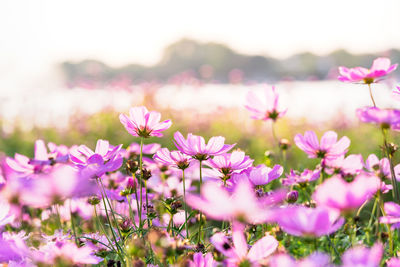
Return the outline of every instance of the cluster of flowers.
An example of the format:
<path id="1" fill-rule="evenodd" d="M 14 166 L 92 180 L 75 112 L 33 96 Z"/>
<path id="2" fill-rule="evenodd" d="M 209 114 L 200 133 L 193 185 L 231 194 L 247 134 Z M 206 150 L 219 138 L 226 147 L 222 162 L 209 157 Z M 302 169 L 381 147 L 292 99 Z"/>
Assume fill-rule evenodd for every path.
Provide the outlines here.
<path id="1" fill-rule="evenodd" d="M 95 151 L 84 145 L 69 147 L 36 141 L 33 159 L 19 154 L 2 160 L 0 179 L 0 262 L 13 266 L 78 266 L 90 264 L 113 266 L 160 266 L 174 265 L 208 267 L 221 265 L 230 266 L 379 266 L 385 262 L 388 266 L 400 266 L 400 260 L 395 253 L 400 247 L 400 238 L 395 234 L 400 225 L 400 199 L 397 181 L 400 177 L 400 165 L 395 166 L 394 157 L 397 147 L 388 141 L 390 129 L 400 129 L 400 110 L 377 108 L 370 90 L 374 106 L 356 110 L 361 121 L 379 124 L 382 131 L 384 156 L 380 159 L 372 153 L 365 161 L 360 154 L 347 154 L 351 141 L 332 131 L 325 132 L 319 141 L 315 132 L 307 131 L 294 137 L 294 143 L 311 158 L 319 159 L 314 169 L 295 170 L 284 167 L 286 152 L 290 146 L 288 141 L 280 141 L 276 147 L 281 153 L 282 165 L 254 165 L 252 159 L 233 145 L 225 144 L 224 136 L 212 137 L 206 142 L 203 137 L 191 134 L 184 137 L 179 131 L 174 134 L 174 143 L 177 150 L 172 151 L 157 144 L 144 144 L 145 138 L 162 136 L 162 132 L 171 127 L 171 120 L 161 121 L 161 114 L 142 107 L 131 108 L 129 115 L 121 114 L 120 121 L 129 133 L 140 140 L 124 149 L 121 145 L 110 145 L 108 141 L 98 140 Z M 279 106 L 279 96 L 274 87 L 266 87 L 264 102 L 255 94 L 249 92 L 246 107 L 255 119 L 276 121 L 287 112 Z M 349 82 L 363 82 L 370 85 L 397 68 L 388 59 L 380 58 L 375 60 L 371 69 L 358 68 L 350 69 L 341 67 L 339 80 Z M 400 87 L 393 93 L 400 96 Z"/>

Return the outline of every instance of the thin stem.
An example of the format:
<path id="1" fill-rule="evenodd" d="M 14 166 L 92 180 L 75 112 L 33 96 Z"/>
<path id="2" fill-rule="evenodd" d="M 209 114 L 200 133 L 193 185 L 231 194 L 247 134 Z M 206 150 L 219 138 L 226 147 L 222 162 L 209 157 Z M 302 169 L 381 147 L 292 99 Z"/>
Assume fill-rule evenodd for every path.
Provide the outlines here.
<path id="1" fill-rule="evenodd" d="M 74 239 L 77 246 L 79 245 L 77 238 L 76 229 L 74 220 L 72 210 L 71 204 L 71 200 L 70 199 L 69 206 L 70 210 L 71 224 L 74 236 Z"/>
<path id="2" fill-rule="evenodd" d="M 387 223 L 386 226 L 388 231 L 389 241 L 389 254 L 394 256 L 393 253 L 393 237 L 392 232 L 389 225 Z M 382 200 L 381 202 L 380 200 L 379 205 L 383 216 L 387 216 L 386 215 L 384 208 Z M 379 220 L 379 218 L 376 219 Z"/>
<path id="3" fill-rule="evenodd" d="M 141 229 L 143 227 L 141 217 L 143 204 L 142 195 L 142 189 L 143 171 L 143 163 L 142 159 L 143 153 L 143 137 L 141 137 L 140 140 L 140 154 L 139 159 L 140 177 L 139 183 L 140 187 L 140 191 L 139 208 L 139 223 Z"/>
<path id="4" fill-rule="evenodd" d="M 373 106 L 376 107 L 376 105 L 372 92 L 371 84 L 369 83 L 368 82 L 369 92 L 370 96 L 373 103 Z"/>
<path id="5" fill-rule="evenodd" d="M 147 181 L 144 181 L 145 190 L 146 194 L 145 197 L 146 195 L 146 213 L 147 221 L 148 229 L 150 229 L 150 221 L 149 214 L 148 210 L 149 210 L 148 198 L 147 185 Z"/>
<path id="6" fill-rule="evenodd" d="M 327 236 L 328 240 L 330 244 L 330 245 L 333 249 L 337 258 L 340 259 L 340 255 L 338 251 L 337 250 L 337 249 L 332 241 L 329 236 L 328 234 Z"/>
<path id="7" fill-rule="evenodd" d="M 117 252 L 119 254 L 118 246 L 117 249 L 115 249 L 112 242 L 109 238 L 105 229 L 102 224 L 98 215 L 96 206 L 94 206 L 95 217 L 96 217 L 98 224 L 99 225 L 101 230 L 109 243 L 113 250 Z"/>
<path id="8" fill-rule="evenodd" d="M 398 203 L 400 203 L 400 198 L 398 186 L 394 169 L 393 161 L 388 144 L 387 139 L 387 130 L 382 128 L 382 132 L 384 141 L 384 144 L 386 155 L 389 161 L 391 176 L 391 181 L 393 188 L 392 192 L 393 196 L 393 199 Z"/>
<path id="9" fill-rule="evenodd" d="M 131 205 L 131 200 L 128 194 L 127 196 L 126 196 L 129 207 L 129 210 L 130 218 L 135 227 L 136 229 L 137 227 L 137 225 L 136 225 L 134 216 Z"/>
<path id="10" fill-rule="evenodd" d="M 198 238 L 198 242 L 199 244 L 201 240 L 201 236 L 202 232 L 201 234 L 202 224 L 202 213 L 200 210 L 199 215 L 199 221 Z M 200 178 L 199 176 L 200 181 L 199 186 L 199 192 L 200 194 L 200 189 L 202 185 L 202 160 L 199 160 L 200 170 L 199 168 L 199 172 Z"/>
<path id="11" fill-rule="evenodd" d="M 185 180 L 185 176 L 183 168 L 182 170 L 182 174 L 183 190 L 184 203 L 185 217 L 185 224 L 186 234 L 186 238 L 190 240 L 188 226 L 187 208 L 186 201 L 186 193 Z"/>

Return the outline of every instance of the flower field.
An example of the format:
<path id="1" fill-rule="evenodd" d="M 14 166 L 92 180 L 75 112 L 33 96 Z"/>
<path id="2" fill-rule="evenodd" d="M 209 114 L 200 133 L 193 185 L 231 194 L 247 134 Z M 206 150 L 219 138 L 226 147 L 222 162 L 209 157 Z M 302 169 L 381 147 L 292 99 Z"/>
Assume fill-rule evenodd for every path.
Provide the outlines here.
<path id="1" fill-rule="evenodd" d="M 365 87 L 364 93 L 370 97 L 370 106 L 354 109 L 358 123 L 348 122 L 342 118 L 324 124 L 286 118 L 291 107 L 282 105 L 278 86 L 265 85 L 262 92 L 249 90 L 240 110 L 226 108 L 212 114 L 194 115 L 188 111 L 177 112 L 167 108 L 159 108 L 146 98 L 142 106 L 135 106 L 120 114 L 110 109 L 89 117 L 77 115 L 71 118 L 69 129 L 35 128 L 29 134 L 17 128 L 12 133 L 2 133 L 0 163 L 0 262 L 5 266 L 213 266 L 268 266 L 272 267 L 355 266 L 400 266 L 400 160 L 398 153 L 400 122 L 400 110 L 384 107 L 374 98 L 375 86 L 397 69 L 397 64 L 392 64 L 388 58 L 376 58 L 370 69 L 339 67 L 339 81 Z M 392 89 L 391 97 L 394 104 L 400 100 L 400 86 Z"/>

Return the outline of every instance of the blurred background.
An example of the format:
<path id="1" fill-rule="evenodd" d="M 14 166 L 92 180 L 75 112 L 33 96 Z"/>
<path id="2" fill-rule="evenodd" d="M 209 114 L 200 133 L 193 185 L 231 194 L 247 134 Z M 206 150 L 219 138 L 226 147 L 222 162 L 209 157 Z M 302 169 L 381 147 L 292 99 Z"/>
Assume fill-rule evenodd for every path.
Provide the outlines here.
<path id="1" fill-rule="evenodd" d="M 191 132 L 209 137 L 215 135 L 225 135 L 228 143 L 236 143 L 259 162 L 265 160 L 264 152 L 273 146 L 269 123 L 252 121 L 244 107 L 246 93 L 251 90 L 260 91 L 265 83 L 275 85 L 281 96 L 282 105 L 288 107 L 287 117 L 278 121 L 277 135 L 292 141 L 294 134 L 312 129 L 320 133 L 331 128 L 354 139 L 350 153 L 379 152 L 380 134 L 373 126 L 359 124 L 355 117 L 355 109 L 370 104 L 368 90 L 364 85 L 340 83 L 337 79 L 337 67 L 342 65 L 350 67 L 361 66 L 369 68 L 377 56 L 389 57 L 393 63 L 400 63 L 400 15 L 400 0 L 346 0 L 324 1 L 314 0 L 246 1 L 212 0 L 194 1 L 180 0 L 156 1 L 50 0 L 46 1 L 2 0 L 0 5 L 0 150 L 11 156 L 16 152 L 32 155 L 32 143 L 38 138 L 65 145 L 82 144 L 93 146 L 98 138 L 107 139 L 114 144 L 122 143 L 126 145 L 135 140 L 125 132 L 117 116 L 135 105 L 146 105 L 149 109 L 161 111 L 164 119 L 171 118 L 174 124 L 162 140 L 151 139 L 147 142 L 160 141 L 164 146 L 173 147 L 170 137 L 174 131 Z M 400 69 L 372 88 L 379 107 L 396 107 L 397 103 L 391 97 L 391 90 L 400 78 Z M 292 153 L 293 164 L 304 164 L 295 158 L 303 154 L 295 148 Z"/>

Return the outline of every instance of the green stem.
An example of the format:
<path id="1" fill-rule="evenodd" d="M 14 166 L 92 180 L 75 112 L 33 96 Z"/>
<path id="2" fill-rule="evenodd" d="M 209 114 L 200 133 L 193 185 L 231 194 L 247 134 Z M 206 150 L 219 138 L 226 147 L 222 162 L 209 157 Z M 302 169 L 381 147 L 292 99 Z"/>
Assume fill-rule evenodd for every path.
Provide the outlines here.
<path id="1" fill-rule="evenodd" d="M 74 239 L 77 246 L 79 245 L 77 238 L 76 229 L 74 220 L 72 210 L 71 204 L 71 200 L 70 199 L 69 206 L 70 210 L 71 224 L 74 236 Z"/>
<path id="2" fill-rule="evenodd" d="M 201 241 L 202 223 L 202 213 L 200 210 L 199 215 L 199 221 L 198 238 L 198 243 L 202 242 Z M 199 176 L 200 181 L 199 186 L 199 192 L 200 194 L 200 190 L 202 185 L 202 160 L 199 160 L 200 170 L 199 168 L 199 172 L 200 178 Z"/>
<path id="3" fill-rule="evenodd" d="M 142 195 L 142 191 L 143 171 L 143 163 L 142 159 L 143 153 L 143 137 L 141 137 L 140 140 L 140 153 L 139 160 L 140 176 L 140 180 L 139 182 L 140 188 L 139 211 L 139 227 L 142 228 L 142 222 L 141 217 L 143 205 Z"/>
<path id="4" fill-rule="evenodd" d="M 149 208 L 148 199 L 147 184 L 147 181 L 144 181 L 145 190 L 146 194 L 145 197 L 146 195 L 146 212 L 147 222 L 148 228 L 149 230 L 151 226 L 150 224 L 149 211 L 148 213 Z"/>
<path id="5" fill-rule="evenodd" d="M 387 158 L 388 158 L 390 166 L 391 177 L 391 181 L 393 188 L 392 192 L 393 196 L 393 199 L 398 203 L 400 203 L 400 198 L 398 186 L 395 173 L 394 170 L 393 160 L 391 155 L 387 140 L 387 130 L 382 128 L 382 131 L 384 143 L 385 152 Z"/>
<path id="6" fill-rule="evenodd" d="M 136 229 L 137 227 L 137 225 L 136 225 L 134 216 L 133 211 L 131 205 L 131 200 L 128 194 L 126 197 L 128 202 L 129 208 L 129 210 L 130 218 L 135 227 Z"/>
<path id="7" fill-rule="evenodd" d="M 185 180 L 185 176 L 183 168 L 182 170 L 182 175 L 183 189 L 184 203 L 185 217 L 185 221 L 186 237 L 189 241 L 190 239 L 188 225 L 187 209 L 186 200 L 186 193 Z"/>
<path id="8" fill-rule="evenodd" d="M 335 256 L 339 259 L 340 259 L 340 255 L 336 247 L 330 238 L 330 237 L 328 234 L 327 237 L 331 247 L 332 247 L 335 253 Z"/>
<path id="9" fill-rule="evenodd" d="M 105 229 L 103 226 L 102 222 L 101 222 L 97 212 L 97 210 L 96 206 L 94 206 L 95 216 L 97 220 L 98 224 L 99 225 L 101 230 L 109 243 L 113 250 L 117 252 L 118 255 L 120 255 L 119 253 L 118 246 L 117 249 L 115 249 L 112 242 L 109 238 Z"/>

